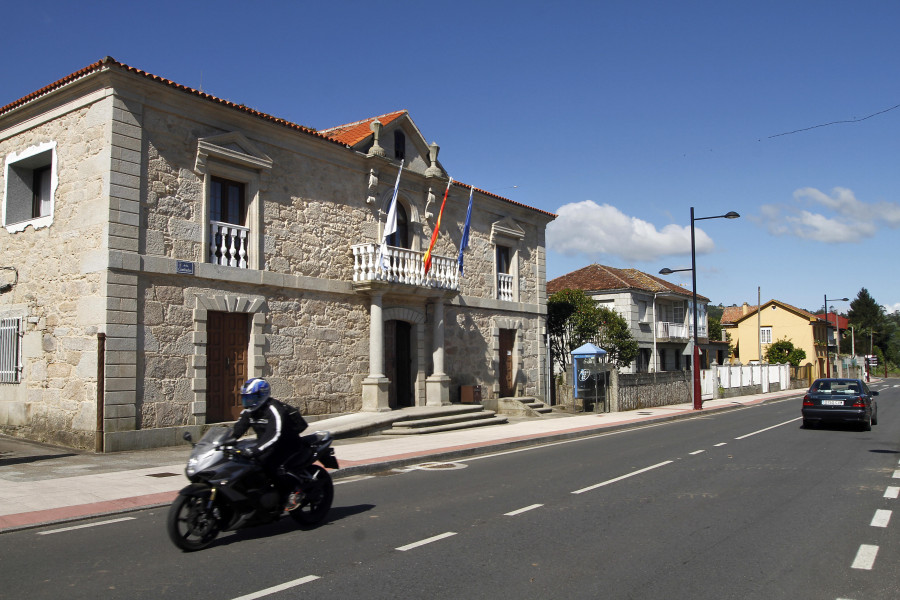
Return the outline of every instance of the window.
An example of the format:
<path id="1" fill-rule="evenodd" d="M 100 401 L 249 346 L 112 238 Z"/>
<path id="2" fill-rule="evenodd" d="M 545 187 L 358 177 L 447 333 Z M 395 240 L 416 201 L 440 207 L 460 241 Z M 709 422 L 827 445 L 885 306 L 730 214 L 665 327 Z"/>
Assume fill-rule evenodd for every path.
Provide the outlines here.
<path id="1" fill-rule="evenodd" d="M 760 344 L 772 344 L 772 327 L 760 327 Z"/>
<path id="2" fill-rule="evenodd" d="M 3 221 L 10 231 L 21 231 L 28 223 L 38 227 L 51 225 L 56 183 L 55 168 L 55 142 L 50 142 L 29 148 L 21 153 L 8 155 L 6 159 L 6 191 L 3 209 Z"/>
<path id="3" fill-rule="evenodd" d="M 238 225 L 244 225 L 245 219 L 245 207 L 244 184 L 220 178 L 211 178 L 211 220 Z"/>
<path id="4" fill-rule="evenodd" d="M 685 312 L 684 303 L 680 302 L 673 305 L 673 322 L 679 324 L 683 324 L 685 320 Z"/>
<path id="5" fill-rule="evenodd" d="M 395 129 L 394 132 L 394 155 L 395 159 L 401 160 L 405 160 L 405 135 L 401 129 Z"/>
<path id="6" fill-rule="evenodd" d="M 514 276 L 510 274 L 511 262 L 511 251 L 510 247 L 497 245 L 496 248 L 496 259 L 497 287 L 498 299 L 510 301 L 514 299 L 513 285 L 514 281 Z"/>
<path id="7" fill-rule="evenodd" d="M 640 323 L 645 323 L 649 322 L 648 311 L 648 301 L 640 300 L 638 303 L 638 319 Z"/>
<path id="8" fill-rule="evenodd" d="M 396 232 L 388 236 L 387 243 L 389 246 L 410 249 L 409 231 L 409 220 L 407 212 L 402 204 L 399 201 L 396 206 L 397 227 Z"/>
<path id="9" fill-rule="evenodd" d="M 0 319 L 0 383 L 18 383 L 21 379 L 21 347 L 20 343 L 21 319 L 17 318 Z"/>

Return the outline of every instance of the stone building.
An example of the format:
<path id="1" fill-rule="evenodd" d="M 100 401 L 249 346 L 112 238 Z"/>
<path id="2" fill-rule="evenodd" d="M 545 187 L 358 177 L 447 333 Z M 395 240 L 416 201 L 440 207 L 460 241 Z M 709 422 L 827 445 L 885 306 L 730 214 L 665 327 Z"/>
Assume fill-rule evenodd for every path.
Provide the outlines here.
<path id="1" fill-rule="evenodd" d="M 247 377 L 266 376 L 275 396 L 297 406 L 307 415 L 328 415 L 457 402 L 460 385 L 480 385 L 485 396 L 545 395 L 548 377 L 545 338 L 545 228 L 555 215 L 453 181 L 428 274 L 422 265 L 448 180 L 435 144 L 428 145 L 406 110 L 319 132 L 151 75 L 107 57 L 0 109 L 2 221 L 0 239 L 0 433 L 75 447 L 111 451 L 175 444 L 185 428 L 233 420 L 239 408 L 239 386 Z M 379 247 L 400 164 L 397 228 L 381 266 Z M 456 263 L 471 190 L 474 208 L 462 275 Z"/>

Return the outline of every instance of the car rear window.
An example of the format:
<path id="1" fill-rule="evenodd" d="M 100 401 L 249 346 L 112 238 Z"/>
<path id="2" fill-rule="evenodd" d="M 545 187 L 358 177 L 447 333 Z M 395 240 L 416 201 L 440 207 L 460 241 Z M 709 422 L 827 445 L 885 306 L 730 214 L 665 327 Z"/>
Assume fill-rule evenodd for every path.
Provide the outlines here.
<path id="1" fill-rule="evenodd" d="M 850 395 L 859 394 L 861 390 L 857 382 L 848 382 L 826 381 L 824 382 L 815 382 L 810 391 L 823 394 Z"/>

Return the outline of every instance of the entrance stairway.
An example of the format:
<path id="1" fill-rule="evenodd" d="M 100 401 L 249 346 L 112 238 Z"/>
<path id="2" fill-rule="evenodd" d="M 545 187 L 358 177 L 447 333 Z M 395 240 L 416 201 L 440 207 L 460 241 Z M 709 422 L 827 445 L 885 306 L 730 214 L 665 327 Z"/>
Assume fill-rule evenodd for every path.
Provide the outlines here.
<path id="1" fill-rule="evenodd" d="M 475 404 L 471 405 L 455 405 L 437 408 L 430 412 L 414 413 L 409 413 L 394 421 L 391 428 L 381 431 L 381 435 L 412 435 L 442 432 L 481 426 L 504 424 L 509 420 L 504 416 L 498 416 L 494 411 L 486 410 L 480 405 Z"/>

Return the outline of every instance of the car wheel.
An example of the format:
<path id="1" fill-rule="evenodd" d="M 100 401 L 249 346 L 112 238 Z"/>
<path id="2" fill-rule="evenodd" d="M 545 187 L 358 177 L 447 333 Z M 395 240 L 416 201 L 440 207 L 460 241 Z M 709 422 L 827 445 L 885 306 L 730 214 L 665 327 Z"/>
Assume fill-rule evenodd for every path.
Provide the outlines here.
<path id="1" fill-rule="evenodd" d="M 872 425 L 876 425 L 878 424 L 877 413 L 877 409 L 873 414 L 871 422 Z"/>
<path id="2" fill-rule="evenodd" d="M 864 420 L 863 427 L 863 431 L 870 431 L 872 430 L 873 420 L 871 415 L 869 415 L 865 422 Z"/>

